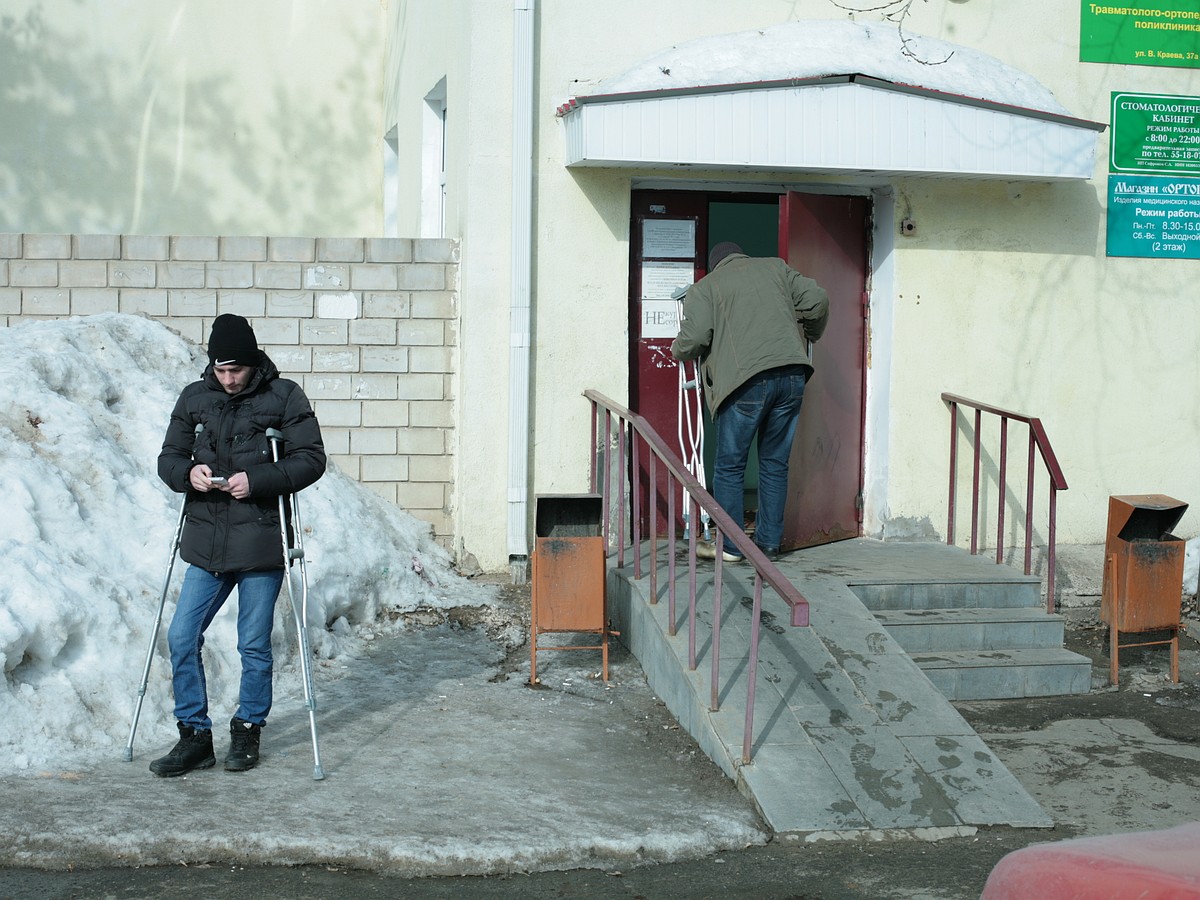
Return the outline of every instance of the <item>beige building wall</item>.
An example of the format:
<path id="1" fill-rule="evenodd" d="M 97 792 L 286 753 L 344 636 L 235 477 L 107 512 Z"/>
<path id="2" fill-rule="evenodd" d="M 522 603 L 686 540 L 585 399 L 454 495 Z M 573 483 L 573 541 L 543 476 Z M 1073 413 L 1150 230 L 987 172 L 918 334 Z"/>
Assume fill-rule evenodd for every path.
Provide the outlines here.
<path id="1" fill-rule="evenodd" d="M 887 508 L 882 516 L 928 516 L 944 534 L 945 500 L 936 497 L 936 478 L 948 456 L 948 418 L 936 395 L 943 389 L 1042 417 L 1070 487 L 1059 498 L 1059 542 L 1101 543 L 1105 536 L 1108 497 L 1113 494 L 1164 493 L 1194 504 L 1200 499 L 1200 475 L 1187 462 L 1200 434 L 1200 413 L 1196 412 L 1200 364 L 1193 350 L 1200 335 L 1200 308 L 1194 303 L 1200 260 L 1106 258 L 1107 174 L 1110 130 L 1098 140 L 1095 176 L 1088 183 L 1048 185 L 972 184 L 911 180 L 896 183 L 896 217 L 912 216 L 920 226 L 914 238 L 896 237 L 895 283 L 890 296 L 872 298 L 892 305 L 894 320 Z M 911 29 L 981 49 L 1037 77 L 1075 117 L 1108 123 L 1114 90 L 1200 96 L 1200 73 L 1195 69 L 1081 63 L 1078 59 L 1079 5 L 1021 1 L 1003 5 L 974 3 L 915 4 Z M 1015 426 L 1009 466 L 1024 469 L 1024 433 Z M 1045 474 L 1038 471 L 1035 517 L 1045 515 Z M 1179 533 L 1200 534 L 1200 521 L 1186 516 Z M 1023 480 L 1014 484 L 1023 510 Z"/>
<path id="2" fill-rule="evenodd" d="M 454 511 L 459 547 L 474 554 L 485 569 L 500 572 L 508 563 L 506 536 L 510 451 L 508 436 L 512 273 L 513 3 L 499 0 L 449 0 L 443 3 L 407 3 L 391 6 L 385 89 L 385 125 L 396 128 L 400 146 L 398 201 L 401 231 L 412 232 L 430 211 L 422 208 L 424 162 L 420 145 L 428 138 L 421 123 L 428 92 L 445 78 L 447 102 L 445 235 L 460 242 L 460 341 L 462 349 L 456 393 L 458 404 L 455 487 L 461 499 Z M 576 437 L 560 429 L 555 440 L 572 441 Z M 568 292 L 557 303 L 572 303 Z"/>
<path id="3" fill-rule="evenodd" d="M 387 16 L 401 4 L 364 0 L 206 0 L 202 3 L 7 0 L 0 18 L 0 119 L 0 324 L 113 310 L 153 316 L 196 342 L 205 341 L 212 318 L 223 311 L 246 315 L 283 373 L 301 383 L 315 404 L 331 457 L 340 468 L 429 523 L 441 542 L 453 550 L 455 400 L 458 348 L 457 243 L 443 238 L 383 238 L 383 59 Z"/>
<path id="4" fill-rule="evenodd" d="M 375 0 L 215 0 L 164 3 L 157 0 L 5 0 L 0 18 L 0 121 L 0 232 L 205 235 L 226 234 L 382 235 L 382 76 L 385 5 Z"/>
<path id="5" fill-rule="evenodd" d="M 1200 309 L 1190 302 L 1200 262 L 1105 257 L 1108 131 L 1097 142 L 1095 175 L 1086 183 L 1036 184 L 859 176 L 845 189 L 871 192 L 876 204 L 867 400 L 865 534 L 881 537 L 945 536 L 949 414 L 939 395 L 948 390 L 1042 418 L 1071 488 L 1059 498 L 1059 542 L 1102 542 L 1109 494 L 1162 491 L 1192 502 L 1200 497 L 1200 476 L 1186 462 L 1200 429 L 1195 400 L 1200 364 L 1191 349 L 1200 335 Z M 530 493 L 586 490 L 588 426 L 581 389 L 594 386 L 621 402 L 629 399 L 627 326 L 629 191 L 640 185 L 826 187 L 838 180 L 786 172 L 566 170 L 558 104 L 662 50 L 694 38 L 806 19 L 881 20 L 878 12 L 847 13 L 859 3 L 684 0 L 651 4 L 616 0 L 604 5 L 537 3 L 534 315 Z M 496 436 L 504 434 L 511 206 L 512 3 L 472 3 L 470 20 L 451 14 L 447 28 L 459 27 L 458 43 L 419 42 L 404 28 L 406 44 L 428 70 L 465 73 L 466 83 L 451 84 L 451 108 L 468 106 L 480 122 L 449 148 L 452 186 L 463 244 L 462 284 L 464 365 L 459 439 L 466 450 L 460 460 L 475 503 L 459 512 L 465 542 L 490 569 L 504 564 L 504 467 Z M 1196 70 L 1088 64 L 1078 61 L 1079 6 L 1019 0 L 999 5 L 972 0 L 933 0 L 914 4 L 902 28 L 977 49 L 1035 76 L 1076 117 L 1106 123 L 1112 90 L 1200 94 Z M 1045 539 L 1045 474 L 1039 469 L 1034 515 L 1038 541 Z M 1024 511 L 1023 478 L 1014 479 L 1010 524 Z M 392 67 L 396 110 L 408 107 L 407 88 Z M 909 216 L 919 224 L 914 237 L 900 236 L 899 221 Z M 1014 453 L 1024 466 L 1024 437 L 1013 427 Z M 1185 519 L 1181 530 L 1200 531 Z"/>
<path id="6" fill-rule="evenodd" d="M 80 234 L 0 234 L 0 325 L 112 312 L 149 316 L 203 346 L 216 316 L 228 312 L 248 317 L 261 344 L 284 375 L 299 382 L 314 405 L 329 457 L 342 471 L 429 524 L 445 547 L 453 547 L 454 456 L 455 436 L 454 387 L 456 351 L 456 244 L 438 239 L 164 236 Z"/>
<path id="7" fill-rule="evenodd" d="M 395 128 L 397 183 L 389 197 L 401 235 L 418 236 L 426 221 L 424 99 L 444 77 L 447 106 L 445 238 L 462 248 L 447 296 L 461 325 L 444 346 L 459 347 L 446 398 L 455 403 L 448 450 L 456 493 L 439 528 L 493 571 L 505 567 L 510 450 L 507 439 L 512 345 L 514 3 L 504 0 L 210 0 L 204 3 L 8 0 L 0 27 L 0 77 L 5 85 L 0 152 L 0 233 L 122 240 L 165 234 L 220 241 L 243 235 L 305 235 L 312 239 L 383 235 L 385 136 Z M 871 191 L 876 203 L 867 402 L 865 532 L 874 536 L 936 535 L 944 531 L 948 414 L 938 395 L 946 389 L 1043 418 L 1071 485 L 1059 502 L 1059 539 L 1078 543 L 1102 540 L 1107 495 L 1151 490 L 1198 502 L 1200 477 L 1185 463 L 1198 433 L 1196 341 L 1200 317 L 1192 302 L 1195 261 L 1107 259 L 1104 249 L 1108 133 L 1103 133 L 1093 180 L 1082 184 L 1019 184 L 862 176 L 846 189 Z M 528 495 L 587 489 L 587 387 L 628 400 L 628 193 L 639 185 L 812 187 L 832 180 L 784 172 L 568 171 L 558 104 L 659 51 L 690 39 L 804 19 L 845 19 L 859 2 L 675 0 L 588 4 L 536 3 L 533 314 Z M 933 0 L 912 4 L 904 28 L 983 51 L 1038 78 L 1074 116 L 1106 122 L 1112 90 L 1200 95 L 1197 70 L 1079 63 L 1077 5 L 1029 1 Z M 59 284 L 16 287 L 35 295 L 34 306 L 56 308 Z M 366 456 L 348 446 L 343 457 L 362 472 Z M 912 238 L 897 233 L 904 216 L 919 224 Z M 343 391 L 330 369 L 319 390 Z M 860 12 L 857 21 L 879 22 L 879 12 Z M 12 309 L 11 265 L 3 301 Z M 197 261 L 163 257 L 164 266 Z"/>

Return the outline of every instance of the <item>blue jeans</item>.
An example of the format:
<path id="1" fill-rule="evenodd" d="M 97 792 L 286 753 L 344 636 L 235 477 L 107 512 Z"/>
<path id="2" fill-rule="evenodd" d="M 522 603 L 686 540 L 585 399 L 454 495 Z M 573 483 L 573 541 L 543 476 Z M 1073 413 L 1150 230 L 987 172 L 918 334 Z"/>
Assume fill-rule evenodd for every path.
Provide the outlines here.
<path id="1" fill-rule="evenodd" d="M 264 724 L 272 702 L 272 682 L 273 664 L 271 636 L 275 605 L 285 573 L 284 569 L 230 573 L 212 573 L 191 564 L 186 572 L 175 612 L 168 631 L 168 641 L 172 663 L 176 718 L 183 724 L 198 730 L 210 730 L 212 726 L 208 713 L 208 702 L 202 656 L 204 633 L 235 587 L 238 591 L 237 633 L 242 669 L 237 717 L 258 725 Z"/>
<path id="2" fill-rule="evenodd" d="M 758 510 L 754 542 L 767 553 L 778 552 L 782 538 L 784 511 L 787 497 L 788 465 L 806 383 L 805 369 L 800 366 L 788 366 L 757 373 L 740 386 L 723 402 L 715 418 L 716 450 L 713 478 L 713 496 L 734 521 L 744 528 L 744 476 L 750 446 L 757 435 L 759 467 Z M 723 540 L 725 552 L 742 555 L 727 537 Z"/>

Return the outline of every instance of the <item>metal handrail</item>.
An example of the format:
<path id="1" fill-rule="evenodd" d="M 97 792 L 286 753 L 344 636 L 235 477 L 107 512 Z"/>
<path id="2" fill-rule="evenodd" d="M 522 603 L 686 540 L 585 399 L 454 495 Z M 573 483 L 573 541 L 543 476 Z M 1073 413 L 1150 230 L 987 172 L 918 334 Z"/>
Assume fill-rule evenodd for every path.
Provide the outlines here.
<path id="1" fill-rule="evenodd" d="M 949 405 L 951 422 L 947 543 L 953 545 L 955 540 L 956 491 L 957 477 L 958 406 L 974 409 L 974 424 L 971 553 L 977 555 L 979 546 L 982 416 L 985 412 L 1000 417 L 1000 455 L 997 481 L 1000 493 L 997 514 L 996 563 L 1002 563 L 1004 548 L 1005 488 L 1007 481 L 1008 420 L 1025 423 L 1029 429 L 1025 521 L 1025 542 L 1024 569 L 1026 576 L 1032 573 L 1032 557 L 1035 466 L 1035 450 L 1041 457 L 1049 477 L 1047 549 L 1047 611 L 1053 613 L 1055 608 L 1056 530 L 1057 493 L 1069 487 L 1040 419 L 950 393 L 941 393 L 941 399 Z"/>
<path id="2" fill-rule="evenodd" d="M 644 418 L 592 389 L 583 392 L 592 407 L 590 488 L 602 494 L 604 545 L 607 551 L 609 544 L 614 416 L 616 420 L 616 474 L 623 479 L 626 471 L 626 443 L 629 447 L 629 466 L 636 480 L 642 448 L 649 452 L 648 471 L 649 522 L 650 604 L 658 603 L 657 467 L 663 465 L 667 475 L 667 555 L 668 635 L 676 635 L 676 487 L 682 487 L 688 506 L 688 574 L 689 596 L 688 618 L 689 670 L 697 670 L 696 564 L 697 508 L 707 511 L 715 528 L 714 545 L 717 549 L 714 565 L 710 692 L 710 711 L 719 710 L 722 561 L 723 536 L 727 536 L 755 570 L 748 671 L 748 689 L 742 751 L 742 764 L 751 764 L 756 679 L 764 581 L 790 608 L 789 624 L 799 627 L 809 626 L 809 603 L 801 594 L 686 469 L 682 462 Z M 642 578 L 641 490 L 631 479 L 630 490 L 617 490 L 617 566 L 624 567 L 626 496 L 632 498 L 630 515 L 635 579 Z M 601 453 L 597 453 L 600 411 L 604 412 L 604 438 Z"/>

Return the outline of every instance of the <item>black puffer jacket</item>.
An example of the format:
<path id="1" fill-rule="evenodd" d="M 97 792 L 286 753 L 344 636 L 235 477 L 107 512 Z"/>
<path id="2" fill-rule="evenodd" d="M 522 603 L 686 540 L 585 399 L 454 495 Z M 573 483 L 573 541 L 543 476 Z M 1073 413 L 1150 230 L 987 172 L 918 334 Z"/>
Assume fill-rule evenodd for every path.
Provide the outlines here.
<path id="1" fill-rule="evenodd" d="M 236 395 L 227 394 L 208 365 L 200 380 L 185 387 L 174 408 L 158 460 L 159 476 L 174 492 L 189 491 L 180 554 L 184 560 L 212 572 L 237 572 L 277 568 L 284 564 L 277 497 L 302 490 L 317 481 L 326 469 L 326 458 L 319 426 L 309 401 L 297 383 L 280 377 L 275 365 L 265 354 L 246 388 Z M 229 477 L 242 470 L 248 475 L 251 496 L 240 501 L 220 489 L 202 493 L 191 490 L 188 478 L 191 468 L 200 462 L 208 465 L 214 475 Z M 266 431 L 273 427 L 283 433 L 279 462 L 275 464 Z M 196 425 L 204 426 L 197 435 Z"/>

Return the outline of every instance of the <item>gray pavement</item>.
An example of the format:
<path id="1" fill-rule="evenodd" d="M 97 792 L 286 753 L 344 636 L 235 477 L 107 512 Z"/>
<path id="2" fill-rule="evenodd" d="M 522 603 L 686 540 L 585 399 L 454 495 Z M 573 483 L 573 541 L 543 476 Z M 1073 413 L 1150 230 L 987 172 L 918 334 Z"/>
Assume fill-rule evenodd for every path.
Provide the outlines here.
<path id="1" fill-rule="evenodd" d="M 0 864 L 57 868 L 106 865 L 143 866 L 209 863 L 252 865 L 336 864 L 412 876 L 479 874 L 673 860 L 766 841 L 769 835 L 748 801 L 682 736 L 664 708 L 647 692 L 635 661 L 619 658 L 607 687 L 583 669 L 546 663 L 541 691 L 526 686 L 527 673 L 499 679 L 505 652 L 481 630 L 439 627 L 381 640 L 368 658 L 356 660 L 335 680 L 317 678 L 323 781 L 314 781 L 307 713 L 302 707 L 276 710 L 264 731 L 262 764 L 247 774 L 226 773 L 220 767 L 169 780 L 152 777 L 146 765 L 167 748 L 138 743 L 132 763 L 115 753 L 85 769 L 46 771 L 0 778 Z M 217 734 L 218 759 L 228 738 Z"/>

